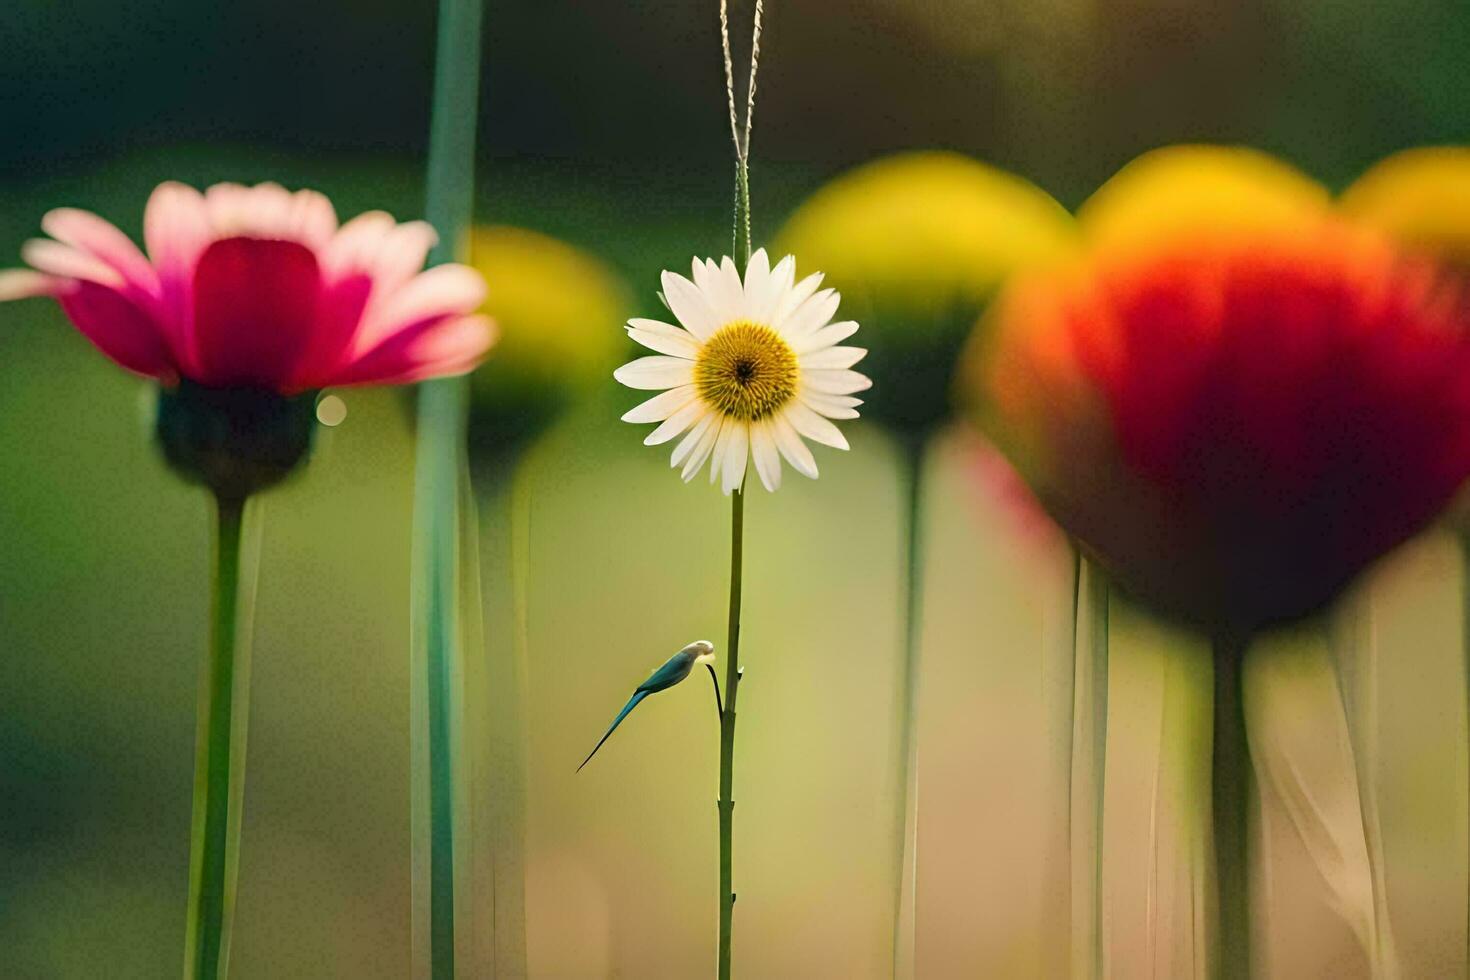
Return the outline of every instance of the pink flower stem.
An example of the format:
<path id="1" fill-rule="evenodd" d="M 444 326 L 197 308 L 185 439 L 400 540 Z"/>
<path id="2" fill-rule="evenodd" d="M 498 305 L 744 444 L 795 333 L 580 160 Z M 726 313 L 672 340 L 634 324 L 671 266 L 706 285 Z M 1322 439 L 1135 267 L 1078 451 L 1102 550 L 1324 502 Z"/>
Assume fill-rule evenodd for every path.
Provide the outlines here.
<path id="1" fill-rule="evenodd" d="M 244 500 L 219 497 L 217 501 L 210 656 L 202 675 L 197 723 L 188 907 L 184 975 L 189 980 L 211 980 L 227 976 L 238 866 L 249 689 L 249 643 L 236 644 L 240 625 L 249 623 L 254 590 L 241 588 L 241 548 Z"/>

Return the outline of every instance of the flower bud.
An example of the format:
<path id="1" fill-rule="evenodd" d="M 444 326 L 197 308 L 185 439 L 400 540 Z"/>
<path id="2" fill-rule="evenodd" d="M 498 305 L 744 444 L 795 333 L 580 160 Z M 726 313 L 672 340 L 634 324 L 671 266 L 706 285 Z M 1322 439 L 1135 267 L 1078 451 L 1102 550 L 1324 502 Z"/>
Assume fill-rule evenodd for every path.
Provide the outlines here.
<path id="1" fill-rule="evenodd" d="M 1172 247 L 1177 239 L 1207 233 L 1214 237 L 1287 229 L 1328 216 L 1331 201 L 1325 188 L 1288 164 L 1261 152 L 1245 148 L 1208 145 L 1176 145 L 1150 151 L 1131 161 L 1094 193 L 1077 212 L 1090 251 L 1135 251 Z"/>
<path id="2" fill-rule="evenodd" d="M 572 403 L 604 384 L 627 346 L 621 327 L 631 310 L 628 290 L 613 272 L 595 256 L 553 238 L 520 228 L 493 226 L 473 229 L 469 246 L 469 261 L 492 285 L 482 310 L 496 319 L 502 333 L 492 356 L 470 376 L 471 404 L 470 440 L 472 449 L 494 452 L 513 450 L 536 436 Z"/>
<path id="3" fill-rule="evenodd" d="M 948 416 L 950 381 L 959 350 L 998 287 L 1016 270 L 1052 260 L 1074 248 L 1075 231 L 1070 216 L 1055 200 L 1027 181 L 958 154 L 936 151 L 899 154 L 864 165 L 832 181 L 799 207 L 778 237 L 777 254 L 794 253 L 805 267 L 824 269 L 827 284 L 840 290 L 848 315 L 863 325 L 875 391 L 869 405 L 876 417 L 904 431 L 921 434 Z"/>
<path id="4" fill-rule="evenodd" d="M 1470 276 L 1470 147 L 1424 147 L 1396 153 L 1373 166 L 1343 193 L 1339 207 L 1349 218 L 1376 229 L 1415 252 L 1440 261 L 1463 276 Z"/>

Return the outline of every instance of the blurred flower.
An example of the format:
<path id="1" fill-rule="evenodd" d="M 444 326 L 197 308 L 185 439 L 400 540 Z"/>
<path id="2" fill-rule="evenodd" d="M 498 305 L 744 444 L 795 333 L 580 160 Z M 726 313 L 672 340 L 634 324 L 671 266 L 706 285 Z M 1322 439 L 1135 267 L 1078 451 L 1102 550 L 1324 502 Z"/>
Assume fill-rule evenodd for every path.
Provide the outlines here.
<path id="1" fill-rule="evenodd" d="M 204 193 L 171 181 L 156 188 L 147 205 L 144 221 L 148 257 L 114 226 L 89 212 L 66 208 L 49 211 L 41 225 L 52 238 L 29 241 L 21 253 L 32 269 L 0 273 L 0 299 L 52 295 L 86 338 L 120 366 L 171 385 L 181 378 L 206 387 L 261 389 L 289 395 L 329 386 L 405 383 L 470 370 L 492 345 L 493 329 L 487 318 L 471 315 L 486 290 L 477 272 L 451 264 L 420 273 L 435 233 L 425 222 L 398 223 L 382 212 L 366 212 L 340 228 L 329 200 L 315 191 L 289 192 L 277 185 L 217 184 Z"/>
<path id="2" fill-rule="evenodd" d="M 1470 147 L 1421 147 L 1397 153 L 1379 162 L 1344 192 L 1339 205 L 1346 216 L 1378 230 L 1413 250 L 1443 261 L 1462 274 L 1470 274 Z"/>
<path id="3" fill-rule="evenodd" d="M 1296 169 L 1264 153 L 1249 148 L 1208 145 L 1176 145 L 1147 152 L 1130 162 L 1095 192 L 1079 210 L 1078 217 L 1091 250 L 1132 251 L 1171 246 L 1173 238 L 1196 235 L 1201 228 L 1217 232 L 1248 232 L 1287 228 L 1327 216 L 1331 207 L 1328 190 Z"/>
<path id="4" fill-rule="evenodd" d="M 494 318 L 500 333 L 493 356 L 471 374 L 471 441 L 498 449 L 519 444 L 534 436 L 559 413 L 605 380 L 625 349 L 626 339 L 614 326 L 627 320 L 631 304 L 625 284 L 598 258 L 553 238 L 520 228 L 496 226 L 475 228 L 469 240 L 469 261 L 494 287 L 481 309 Z"/>
<path id="5" fill-rule="evenodd" d="M 631 361 L 614 372 L 617 380 L 631 388 L 663 391 L 622 416 L 626 422 L 662 422 L 645 440 L 646 445 L 662 444 L 689 430 L 672 452 L 672 466 L 683 466 L 682 477 L 688 482 L 709 458 L 711 483 L 719 479 L 725 495 L 742 487 L 749 457 L 767 491 L 780 486 L 782 457 L 806 477 L 817 477 L 817 465 L 802 437 L 842 450 L 849 444 L 829 419 L 855 419 L 860 400 L 851 396 L 872 386 L 868 378 L 850 369 L 867 351 L 837 344 L 858 330 L 856 321 L 830 322 L 840 301 L 833 288 L 820 289 L 821 273 L 795 281 L 794 260 L 789 254 L 772 269 L 763 248 L 752 255 L 743 282 L 732 260 L 693 260 L 693 280 L 664 271 L 662 298 L 681 326 L 645 319 L 630 319 L 627 332 L 637 342 L 661 354 Z"/>
<path id="6" fill-rule="evenodd" d="M 876 354 L 872 362 L 881 397 L 869 407 L 877 417 L 906 430 L 924 432 L 948 416 L 950 381 L 959 350 L 985 305 L 1011 273 L 1072 251 L 1076 235 L 1071 218 L 1057 202 L 1029 182 L 955 153 L 916 152 L 892 156 L 860 167 L 824 186 L 795 212 L 777 239 L 781 249 L 803 256 L 825 270 L 865 325 L 865 335 Z"/>
<path id="7" fill-rule="evenodd" d="M 1326 218 L 1289 228 L 1201 231 L 1145 252 L 1104 253 L 1067 271 L 1038 274 L 1014 285 L 997 311 L 1001 333 L 994 357 L 970 378 L 987 386 L 997 430 L 1050 511 L 1130 593 L 1217 636 L 1242 637 L 1267 624 L 1296 619 L 1322 606 L 1365 566 L 1433 519 L 1470 472 L 1470 320 L 1462 293 L 1439 280 L 1429 265 L 1405 260 L 1379 238 Z"/>
<path id="8" fill-rule="evenodd" d="M 171 181 L 156 188 L 144 212 L 145 256 L 119 229 L 90 212 L 66 208 L 50 211 L 41 224 L 52 239 L 31 240 L 21 252 L 31 269 L 0 272 L 0 300 L 42 295 L 54 297 L 82 334 L 118 365 L 163 383 L 156 427 L 165 456 L 181 476 L 239 500 L 287 476 L 307 453 L 313 428 L 313 392 L 327 386 L 404 383 L 470 371 L 494 342 L 492 322 L 472 313 L 486 292 L 481 275 L 462 265 L 446 265 L 420 272 L 435 234 L 423 221 L 400 224 L 383 212 L 368 212 L 340 227 L 330 202 L 316 191 L 289 192 L 277 185 L 217 184 L 204 193 Z"/>

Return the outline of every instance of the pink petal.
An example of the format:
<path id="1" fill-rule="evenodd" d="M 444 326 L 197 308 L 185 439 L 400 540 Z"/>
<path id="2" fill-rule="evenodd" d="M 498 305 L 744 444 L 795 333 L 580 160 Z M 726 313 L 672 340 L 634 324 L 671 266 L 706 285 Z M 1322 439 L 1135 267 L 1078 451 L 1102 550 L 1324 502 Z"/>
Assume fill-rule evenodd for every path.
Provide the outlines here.
<path id="1" fill-rule="evenodd" d="M 323 275 L 329 278 L 350 275 L 374 269 L 379 255 L 388 236 L 396 226 L 392 216 L 382 211 L 370 211 L 357 216 L 342 225 L 324 251 L 322 257 Z"/>
<path id="2" fill-rule="evenodd" d="M 386 236 L 370 268 L 384 293 L 397 289 L 409 281 L 423 269 L 429 251 L 437 241 L 437 234 L 431 225 L 422 221 L 412 221 L 393 227 Z"/>
<path id="3" fill-rule="evenodd" d="M 48 275 L 29 269 L 0 270 L 0 302 L 36 297 L 58 296 L 74 286 L 75 280 Z"/>
<path id="4" fill-rule="evenodd" d="M 112 267 L 93 256 L 65 244 L 47 239 L 33 239 L 24 243 L 21 250 L 22 260 L 38 271 L 61 278 L 90 281 L 96 284 L 113 288 L 122 288 L 125 284 L 124 278 Z"/>
<path id="5" fill-rule="evenodd" d="M 147 251 L 159 281 L 161 317 L 184 373 L 192 375 L 196 362 L 189 325 L 193 314 L 193 294 L 194 268 L 205 247 L 214 239 L 205 213 L 203 196 L 193 188 L 177 182 L 164 182 L 155 189 L 146 206 L 144 218 L 144 237 Z"/>
<path id="6" fill-rule="evenodd" d="M 324 381 L 323 385 L 340 386 L 374 384 L 407 384 L 432 378 L 467 373 L 479 363 L 495 342 L 498 330 L 492 320 L 483 316 L 452 316 L 422 322 L 398 331 L 377 347 L 365 354 L 335 377 Z"/>
<path id="7" fill-rule="evenodd" d="M 101 351 L 120 366 L 143 375 L 164 379 L 172 378 L 176 373 L 167 342 L 155 321 L 118 290 L 80 280 L 58 298 L 62 309 L 83 334 Z"/>
<path id="8" fill-rule="evenodd" d="M 158 289 L 158 277 L 152 266 L 133 242 L 111 223 L 92 213 L 74 208 L 57 208 L 43 216 L 41 225 L 44 231 L 56 239 L 101 261 L 115 270 L 128 284 L 145 295 L 156 296 Z"/>
<path id="9" fill-rule="evenodd" d="M 358 273 L 345 278 L 323 283 L 316 325 L 298 360 L 289 385 L 294 389 L 301 390 L 326 386 L 328 379 L 336 376 L 351 358 L 354 340 L 375 284 L 369 276 Z"/>
<path id="10" fill-rule="evenodd" d="M 371 307 L 366 314 L 354 346 L 359 354 L 375 348 L 396 332 L 426 321 L 453 315 L 464 315 L 476 310 L 485 299 L 486 287 L 482 276 L 472 268 L 457 264 L 444 264 L 419 274 L 391 294 L 375 296 Z"/>
<path id="11" fill-rule="evenodd" d="M 317 261 L 310 248 L 296 242 L 235 237 L 215 242 L 200 257 L 194 278 L 194 347 L 198 356 L 198 382 L 221 386 L 258 386 L 287 391 L 296 373 L 300 357 L 311 342 L 317 322 L 321 293 Z"/>
<path id="12" fill-rule="evenodd" d="M 326 196 L 314 190 L 302 189 L 291 195 L 286 227 L 289 239 L 301 242 L 318 251 L 326 248 L 337 231 L 338 223 L 334 208 Z"/>

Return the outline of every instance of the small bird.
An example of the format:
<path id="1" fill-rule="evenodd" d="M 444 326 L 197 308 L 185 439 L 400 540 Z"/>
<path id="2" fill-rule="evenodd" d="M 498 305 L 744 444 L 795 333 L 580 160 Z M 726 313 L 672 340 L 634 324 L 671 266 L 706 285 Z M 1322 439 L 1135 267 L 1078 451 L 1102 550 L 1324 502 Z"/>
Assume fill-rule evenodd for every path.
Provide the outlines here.
<path id="1" fill-rule="evenodd" d="M 638 687 L 589 755 L 578 768 L 578 773 L 588 763 L 629 713 L 644 699 L 651 694 L 662 691 L 683 681 L 692 671 L 697 664 L 713 662 L 714 656 L 714 645 L 708 641 L 700 640 L 690 644 L 675 654 Z"/>

